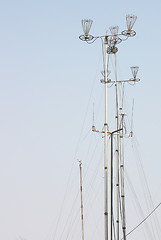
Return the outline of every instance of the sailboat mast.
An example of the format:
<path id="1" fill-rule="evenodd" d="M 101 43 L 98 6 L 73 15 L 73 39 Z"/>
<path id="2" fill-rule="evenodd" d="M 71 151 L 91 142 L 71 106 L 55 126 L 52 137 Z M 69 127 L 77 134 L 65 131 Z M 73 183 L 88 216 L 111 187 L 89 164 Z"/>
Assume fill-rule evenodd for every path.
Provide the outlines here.
<path id="1" fill-rule="evenodd" d="M 111 133 L 111 240 L 112 240 L 113 236 L 113 133 Z"/>
<path id="2" fill-rule="evenodd" d="M 108 175 L 107 158 L 107 147 L 108 135 L 107 130 L 108 132 L 107 115 L 107 81 L 108 77 L 107 54 L 108 39 L 106 35 L 105 40 L 105 121 L 104 126 L 105 130 L 104 147 L 104 194 L 105 200 L 104 198 L 105 204 L 104 208 L 105 226 L 105 240 L 108 240 Z"/>
<path id="3" fill-rule="evenodd" d="M 82 228 L 82 240 L 84 240 L 84 228 L 83 213 L 83 200 L 82 185 L 82 163 L 83 162 L 79 161 L 80 173 L 80 186 L 81 200 L 81 214 Z"/>
<path id="4" fill-rule="evenodd" d="M 120 87 L 119 85 L 120 91 L 120 126 L 122 130 L 121 129 L 120 142 L 120 163 L 121 179 L 121 191 L 122 213 L 122 225 L 123 235 L 123 239 L 126 240 L 126 230 L 125 213 L 125 199 L 124 182 L 124 164 L 123 147 L 123 127 L 124 115 L 122 111 L 123 107 L 122 94 L 122 82 L 120 82 Z"/>
<path id="5" fill-rule="evenodd" d="M 116 229 L 117 233 L 116 235 L 116 239 L 119 240 L 119 149 L 118 151 L 119 143 L 119 136 L 117 132 L 116 137 L 116 187 L 117 191 L 116 189 L 117 199 L 117 207 L 116 224 Z M 116 53 L 114 54 L 115 62 L 115 106 L 116 104 L 115 111 L 115 122 L 116 132 L 118 129 L 118 101 L 117 80 L 117 74 L 116 57 Z"/>

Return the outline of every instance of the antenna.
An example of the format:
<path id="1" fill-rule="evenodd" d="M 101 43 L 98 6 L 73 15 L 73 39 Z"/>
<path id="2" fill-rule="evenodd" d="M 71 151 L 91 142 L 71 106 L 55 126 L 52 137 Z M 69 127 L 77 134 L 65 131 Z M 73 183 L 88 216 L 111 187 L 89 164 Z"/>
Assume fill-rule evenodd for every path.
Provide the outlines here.
<path id="1" fill-rule="evenodd" d="M 138 66 L 132 66 L 131 69 L 132 74 L 134 79 L 136 79 L 136 78 L 139 68 Z"/>
<path id="2" fill-rule="evenodd" d="M 93 22 L 93 20 L 89 19 L 83 19 L 82 22 L 82 27 L 85 35 L 88 36 L 90 30 Z"/>
<path id="3" fill-rule="evenodd" d="M 129 14 L 127 15 L 126 16 L 126 20 L 127 30 L 122 31 L 121 34 L 128 37 L 132 37 L 136 35 L 136 32 L 133 30 L 132 29 L 137 19 L 137 16 L 130 14 L 132 15 Z"/>
<path id="4" fill-rule="evenodd" d="M 137 17 L 138 16 L 128 14 L 127 16 L 126 14 L 126 21 L 128 33 L 130 33 L 136 21 Z"/>
<path id="5" fill-rule="evenodd" d="M 110 54 L 110 50 L 111 50 L 111 53 L 116 53 L 118 49 L 115 47 L 115 44 L 119 44 L 122 40 L 118 35 L 119 30 L 119 26 L 111 26 L 110 29 L 111 35 L 111 39 L 109 40 L 110 46 L 111 47 L 113 48 L 111 49 L 108 50 Z M 113 49 L 113 52 L 112 50 Z"/>
<path id="6" fill-rule="evenodd" d="M 89 19 L 82 19 L 82 26 L 84 34 L 85 35 L 81 35 L 79 36 L 80 40 L 85 41 L 91 41 L 94 37 L 91 35 L 89 35 L 90 30 L 93 22 L 93 20 Z"/>
<path id="7" fill-rule="evenodd" d="M 131 123 L 131 131 L 130 135 L 132 138 L 133 134 L 133 120 L 134 106 L 134 98 L 133 101 L 132 106 L 132 110 Z"/>
<path id="8" fill-rule="evenodd" d="M 104 83 L 112 81 L 108 78 L 111 72 L 112 71 L 108 70 L 107 71 L 106 75 L 107 73 L 107 79 L 105 81 L 105 71 L 101 71 L 101 73 L 103 77 L 104 78 L 99 81 L 102 83 Z"/>
<path id="9" fill-rule="evenodd" d="M 93 119 L 92 130 L 94 131 L 95 130 L 94 119 L 94 102 L 93 105 Z"/>
<path id="10" fill-rule="evenodd" d="M 111 26 L 110 29 L 112 35 L 114 36 L 118 35 L 119 27 L 120 26 Z"/>

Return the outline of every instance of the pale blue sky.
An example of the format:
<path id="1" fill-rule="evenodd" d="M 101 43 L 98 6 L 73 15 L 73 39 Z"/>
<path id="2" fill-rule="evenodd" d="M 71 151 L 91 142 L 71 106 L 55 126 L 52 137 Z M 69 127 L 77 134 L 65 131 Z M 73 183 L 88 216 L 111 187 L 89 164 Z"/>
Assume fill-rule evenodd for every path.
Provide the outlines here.
<path id="1" fill-rule="evenodd" d="M 68 211 L 79 187 L 79 180 L 77 158 L 85 161 L 85 153 L 88 145 L 84 140 L 92 123 L 92 106 L 94 100 L 96 108 L 97 127 L 102 128 L 104 119 L 102 115 L 103 106 L 99 112 L 99 103 L 103 104 L 103 88 L 99 82 L 102 68 L 101 42 L 96 41 L 92 46 L 79 41 L 78 37 L 82 32 L 81 19 L 88 17 L 94 20 L 91 33 L 98 35 L 104 34 L 111 25 L 119 25 L 121 30 L 126 29 L 125 18 L 127 13 L 137 14 L 138 18 L 135 27 L 137 33 L 136 37 L 119 46 L 118 65 L 118 77 L 127 79 L 130 75 L 129 67 L 137 64 L 140 68 L 139 75 L 141 82 L 134 87 L 127 87 L 127 109 L 131 112 L 133 97 L 135 98 L 134 129 L 141 147 L 142 160 L 154 203 L 155 206 L 161 199 L 160 187 L 161 183 L 160 172 L 161 168 L 160 145 L 161 94 L 160 67 L 161 42 L 160 23 L 160 13 L 161 5 L 160 1 L 93 1 L 61 1 L 57 2 L 46 0 L 10 1 L 6 0 L 0 3 L 0 166 L 0 239 L 7 240 L 16 240 L 21 236 L 28 240 L 49 240 L 54 239 L 65 240 L 65 233 L 60 237 L 68 216 Z M 68 195 L 63 208 L 64 218 L 58 223 L 63 196 L 65 195 L 67 180 L 73 163 L 72 173 L 73 189 Z M 88 225 L 86 223 L 86 234 L 90 237 L 90 229 L 95 228 L 96 221 Z M 103 183 L 102 176 L 103 162 L 100 162 L 99 172 L 101 181 L 99 186 Z M 99 141 L 101 150 L 104 142 L 97 135 L 92 141 Z M 57 221 L 59 226 L 55 238 L 54 233 Z M 80 225 L 79 221 L 75 233 L 79 233 Z M 93 139 L 93 135 L 90 134 L 87 140 Z M 134 170 L 129 170 L 133 176 L 135 178 Z M 84 118 L 85 120 L 83 131 L 81 130 Z M 88 184 L 88 177 L 86 178 L 85 189 Z M 161 212 L 158 211 L 158 218 L 161 219 Z M 94 197 L 98 193 L 91 192 Z M 77 152 L 77 142 L 79 142 L 79 147 Z M 89 171 L 89 176 L 92 171 L 92 166 Z M 100 226 L 97 234 L 102 230 Z M 102 154 L 100 149 L 97 155 Z M 80 209 L 78 204 L 75 209 Z M 142 196 L 140 201 L 144 202 Z M 80 204 L 78 198 L 76 203 Z M 98 206 L 97 201 L 94 206 Z M 80 235 L 76 237 L 80 239 Z"/>

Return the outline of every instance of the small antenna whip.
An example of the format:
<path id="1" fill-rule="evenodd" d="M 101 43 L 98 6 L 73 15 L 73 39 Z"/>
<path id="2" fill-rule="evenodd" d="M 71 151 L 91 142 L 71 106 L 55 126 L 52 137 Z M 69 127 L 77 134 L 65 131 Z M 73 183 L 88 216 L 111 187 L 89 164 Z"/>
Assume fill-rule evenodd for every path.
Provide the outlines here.
<path id="1" fill-rule="evenodd" d="M 94 102 L 93 105 L 93 118 L 92 131 L 95 131 L 95 127 L 94 122 L 95 121 L 94 116 Z"/>
<path id="2" fill-rule="evenodd" d="M 82 240 L 84 240 L 84 223 L 83 219 L 84 221 L 83 216 L 83 200 L 82 185 L 82 163 L 80 159 L 79 163 L 80 171 L 80 186 L 81 200 L 81 214 L 82 228 Z"/>
<path id="3" fill-rule="evenodd" d="M 132 111 L 131 124 L 131 138 L 133 135 L 133 119 L 134 105 L 134 98 L 133 100 L 132 107 Z"/>

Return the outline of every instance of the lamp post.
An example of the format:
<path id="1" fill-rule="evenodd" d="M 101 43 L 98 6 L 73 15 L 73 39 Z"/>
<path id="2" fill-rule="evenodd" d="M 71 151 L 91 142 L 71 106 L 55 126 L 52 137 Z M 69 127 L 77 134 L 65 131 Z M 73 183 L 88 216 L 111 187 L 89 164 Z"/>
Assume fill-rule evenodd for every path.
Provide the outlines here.
<path id="1" fill-rule="evenodd" d="M 114 82 L 115 86 L 115 99 L 116 109 L 115 113 L 116 125 L 116 132 L 118 132 L 119 119 L 118 106 L 118 82 L 120 82 L 120 87 L 123 81 L 117 81 L 116 54 L 118 50 L 117 45 L 126 40 L 136 35 L 136 32 L 132 29 L 136 21 L 137 17 L 133 15 L 127 15 L 126 18 L 127 29 L 119 33 L 119 26 L 114 26 L 110 27 L 111 34 L 107 34 L 102 36 L 94 36 L 89 34 L 93 21 L 94 20 L 88 19 L 82 19 L 82 27 L 85 34 L 79 35 L 79 39 L 86 42 L 90 44 L 94 42 L 98 39 L 103 39 L 105 46 L 105 64 L 104 68 L 105 70 L 104 75 L 104 79 L 100 81 L 105 84 L 105 113 L 104 132 L 103 130 L 104 136 L 104 193 L 104 213 L 105 235 L 105 240 L 112 240 L 113 234 L 110 235 L 109 231 L 111 231 L 109 225 L 110 225 L 112 229 L 112 218 L 110 219 L 109 215 L 108 204 L 110 207 L 113 200 L 112 197 L 108 196 L 108 165 L 107 152 L 108 132 L 107 103 L 107 86 L 109 82 Z M 117 225 L 116 232 L 117 230 L 116 239 L 118 240 L 120 239 L 119 234 L 119 211 L 120 207 L 119 206 L 120 202 L 119 179 L 119 134 L 116 134 L 116 176 L 117 180 L 116 184 L 117 192 L 117 208 L 116 225 Z M 108 54 L 114 54 L 115 58 L 115 80 L 113 81 L 109 80 L 108 77 L 109 73 L 108 68 Z M 124 80 L 127 81 L 133 81 L 133 82 L 137 81 L 136 76 L 138 70 L 136 66 L 132 71 L 134 79 Z M 126 227 L 124 221 L 123 226 L 124 238 L 125 240 L 126 235 L 125 231 Z M 93 131 L 99 132 L 93 127 Z M 124 173 L 122 169 L 122 177 L 124 177 Z M 123 130 L 121 130 L 121 135 L 123 135 Z M 123 202 L 123 210 L 125 208 Z M 119 110 L 121 111 L 122 106 Z M 108 200 L 110 197 L 110 201 Z M 120 127 L 123 128 L 123 126 Z M 112 140 L 112 134 L 111 137 Z M 121 95 L 121 90 L 120 93 Z M 121 117 L 122 119 L 122 114 Z"/>

